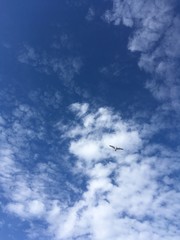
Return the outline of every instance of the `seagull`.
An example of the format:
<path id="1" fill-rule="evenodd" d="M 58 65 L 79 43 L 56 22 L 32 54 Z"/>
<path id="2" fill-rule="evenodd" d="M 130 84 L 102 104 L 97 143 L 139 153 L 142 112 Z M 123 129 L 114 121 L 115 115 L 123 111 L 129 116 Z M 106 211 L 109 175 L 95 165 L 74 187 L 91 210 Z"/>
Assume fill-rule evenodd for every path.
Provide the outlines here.
<path id="1" fill-rule="evenodd" d="M 117 147 L 110 145 L 108 145 L 116 151 L 119 150 L 125 150 L 123 148 Z"/>

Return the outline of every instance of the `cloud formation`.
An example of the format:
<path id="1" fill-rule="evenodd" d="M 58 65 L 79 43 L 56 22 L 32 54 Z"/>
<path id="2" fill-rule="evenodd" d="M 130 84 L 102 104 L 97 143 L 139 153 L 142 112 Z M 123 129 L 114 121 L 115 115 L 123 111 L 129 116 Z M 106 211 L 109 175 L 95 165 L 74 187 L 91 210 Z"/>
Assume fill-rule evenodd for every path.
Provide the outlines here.
<path id="1" fill-rule="evenodd" d="M 87 182 L 87 191 L 83 192 L 82 200 L 77 203 L 73 209 L 77 212 L 75 217 L 73 213 L 73 219 L 74 228 L 68 232 L 65 239 L 69 237 L 79 235 L 79 230 L 86 222 L 86 227 L 83 228 L 84 234 L 89 234 L 89 239 L 163 239 L 166 235 L 165 239 L 178 239 L 178 229 L 173 225 L 180 224 L 176 213 L 179 209 L 178 205 L 179 193 L 166 182 L 166 175 L 171 175 L 175 169 L 168 166 L 171 162 L 170 157 L 171 151 L 165 151 L 164 146 L 147 146 L 143 128 L 132 122 L 124 121 L 110 109 L 104 108 L 100 108 L 98 111 L 88 112 L 80 118 L 80 122 L 69 131 L 69 137 L 72 137 L 69 150 L 78 159 L 77 166 L 82 172 L 86 173 L 89 179 Z M 109 143 L 120 145 L 125 149 L 125 152 L 117 153 L 108 148 Z M 177 159 L 178 151 L 173 158 L 176 163 L 176 168 L 179 168 L 179 163 Z M 167 232 L 167 225 L 171 225 L 173 221 L 172 231 Z M 72 104 L 71 109 L 77 110 L 77 104 Z M 149 132 L 149 138 L 153 135 L 153 131 Z M 171 194 L 175 195 L 172 202 Z M 81 112 L 82 105 L 79 111 Z"/>
<path id="2" fill-rule="evenodd" d="M 169 1 L 165 0 L 155 1 L 156 0 L 150 1 L 138 0 L 134 1 L 130 0 L 126 1 L 118 0 L 113 0 L 113 9 L 106 12 L 105 19 L 108 23 L 112 22 L 116 25 L 122 24 L 132 29 L 132 34 L 129 39 L 128 48 L 132 53 L 136 51 L 140 53 L 140 57 L 138 65 L 142 69 L 151 74 L 148 81 L 146 81 L 146 87 L 151 91 L 155 98 L 162 101 L 171 106 L 174 110 L 179 111 L 180 107 L 180 101 L 179 96 L 177 93 L 180 87 L 180 73 L 177 66 L 179 61 L 180 53 L 180 48 L 178 39 L 180 38 L 180 33 L 179 29 L 180 23 L 180 16 L 175 13 L 176 1 Z"/>
<path id="3" fill-rule="evenodd" d="M 34 108 L 24 103 L 19 103 L 12 108 L 12 118 L 7 118 L 5 114 L 1 114 L 0 128 L 2 133 L 0 138 L 1 147 L 0 156 L 1 160 L 0 171 L 0 183 L 6 203 L 3 208 L 6 213 L 15 215 L 21 219 L 32 223 L 37 220 L 41 222 L 38 231 L 38 224 L 34 225 L 27 231 L 29 236 L 38 238 L 38 232 L 51 239 L 59 240 L 82 239 L 91 239 L 100 240 L 111 239 L 115 240 L 128 239 L 146 240 L 148 238 L 155 240 L 175 240 L 179 238 L 179 205 L 180 197 L 178 183 L 178 177 L 175 173 L 180 167 L 178 159 L 179 150 L 172 151 L 161 144 L 149 144 L 155 129 L 141 125 L 131 120 L 125 120 L 112 109 L 105 107 L 94 108 L 87 103 L 74 103 L 68 108 L 75 120 L 65 124 L 60 121 L 48 126 L 50 132 L 55 133 L 56 137 L 53 142 L 50 134 L 46 132 L 45 119 L 41 111 L 36 112 Z M 42 159 L 41 146 L 49 142 L 52 147 L 47 154 L 46 162 Z M 109 143 L 123 147 L 125 151 L 115 152 L 110 148 Z M 39 157 L 32 147 L 32 142 L 39 142 L 38 146 Z M 70 174 L 68 178 L 63 176 L 63 168 L 70 168 L 69 173 L 66 169 L 66 174 Z M 28 124 L 33 120 L 37 125 Z M 66 149 L 59 152 L 58 148 Z"/>

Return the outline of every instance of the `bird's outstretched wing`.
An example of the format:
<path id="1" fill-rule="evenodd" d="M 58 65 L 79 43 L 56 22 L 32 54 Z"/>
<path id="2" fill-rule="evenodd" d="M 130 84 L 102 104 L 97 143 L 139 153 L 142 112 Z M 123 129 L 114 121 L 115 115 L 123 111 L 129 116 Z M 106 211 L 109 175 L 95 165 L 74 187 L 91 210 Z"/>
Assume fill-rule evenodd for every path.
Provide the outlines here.
<path id="1" fill-rule="evenodd" d="M 115 147 L 111 145 L 108 146 L 113 147 L 111 148 L 115 149 Z"/>
<path id="2" fill-rule="evenodd" d="M 123 148 L 117 147 L 116 150 L 125 150 Z"/>

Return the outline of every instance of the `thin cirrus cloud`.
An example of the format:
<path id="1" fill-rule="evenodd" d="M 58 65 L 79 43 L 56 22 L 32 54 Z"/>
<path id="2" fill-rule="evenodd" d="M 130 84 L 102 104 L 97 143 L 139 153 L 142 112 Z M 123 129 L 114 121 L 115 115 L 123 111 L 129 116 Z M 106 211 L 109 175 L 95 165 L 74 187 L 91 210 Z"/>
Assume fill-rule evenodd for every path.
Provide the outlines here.
<path id="1" fill-rule="evenodd" d="M 44 54 L 39 53 L 32 47 L 27 45 L 26 44 L 18 57 L 18 61 L 21 63 L 28 64 L 34 67 L 39 71 L 44 73 L 49 74 L 55 73 L 58 77 L 66 85 L 72 84 L 72 81 L 75 75 L 78 74 L 82 66 L 82 61 L 80 57 L 78 56 L 73 56 L 69 55 L 64 57 L 63 56 L 57 57 L 53 57 L 49 58 Z"/>
<path id="2" fill-rule="evenodd" d="M 108 22 L 112 22 L 116 25 L 122 24 L 132 29 L 132 36 L 129 38 L 128 49 L 133 52 L 140 52 L 139 67 L 149 73 L 151 73 L 150 80 L 146 81 L 146 86 L 156 98 L 166 103 L 178 111 L 180 107 L 180 101 L 178 93 L 180 85 L 179 83 L 180 73 L 177 67 L 178 65 L 180 54 L 180 47 L 178 39 L 180 38 L 180 16 L 175 13 L 176 1 L 150 1 L 138 0 L 134 1 L 128 0 L 129 1 L 113 0 L 113 9 L 105 13 L 105 20 Z"/>
<path id="3" fill-rule="evenodd" d="M 86 20 L 89 21 L 93 21 L 93 20 L 95 16 L 95 11 L 91 6 L 88 10 L 86 17 Z"/>

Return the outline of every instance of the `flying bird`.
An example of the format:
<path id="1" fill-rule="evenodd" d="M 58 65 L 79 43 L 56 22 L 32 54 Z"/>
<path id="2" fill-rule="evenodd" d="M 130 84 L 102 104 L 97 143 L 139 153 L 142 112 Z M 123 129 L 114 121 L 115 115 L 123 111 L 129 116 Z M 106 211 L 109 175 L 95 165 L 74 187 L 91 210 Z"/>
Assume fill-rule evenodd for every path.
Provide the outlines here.
<path id="1" fill-rule="evenodd" d="M 110 145 L 108 145 L 116 151 L 119 150 L 125 150 L 123 148 L 117 147 Z"/>

